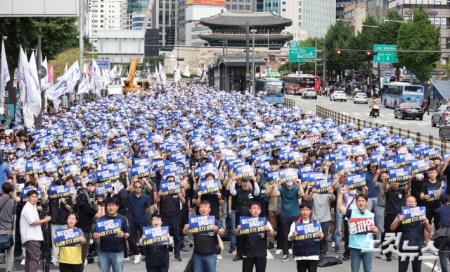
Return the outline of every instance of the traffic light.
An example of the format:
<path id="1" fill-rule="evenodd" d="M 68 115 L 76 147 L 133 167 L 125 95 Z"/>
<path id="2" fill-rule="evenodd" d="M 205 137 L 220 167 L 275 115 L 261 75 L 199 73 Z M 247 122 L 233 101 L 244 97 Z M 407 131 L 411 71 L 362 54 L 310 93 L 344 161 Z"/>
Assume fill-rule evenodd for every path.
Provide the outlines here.
<path id="1" fill-rule="evenodd" d="M 336 51 L 336 55 L 339 56 L 343 56 L 344 55 L 344 51 L 339 49 L 337 50 Z"/>
<path id="2" fill-rule="evenodd" d="M 366 52 L 366 55 L 369 57 L 371 57 L 375 55 L 377 53 L 372 50 L 370 50 Z"/>

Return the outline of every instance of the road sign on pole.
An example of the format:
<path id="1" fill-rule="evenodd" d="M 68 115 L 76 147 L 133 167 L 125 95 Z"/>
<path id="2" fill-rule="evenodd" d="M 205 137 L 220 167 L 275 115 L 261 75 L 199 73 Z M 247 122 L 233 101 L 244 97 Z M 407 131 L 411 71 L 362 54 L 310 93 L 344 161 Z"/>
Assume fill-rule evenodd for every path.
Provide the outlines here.
<path id="1" fill-rule="evenodd" d="M 397 55 L 397 45 L 387 44 L 374 44 L 373 46 L 373 50 L 378 53 L 374 56 L 373 61 L 376 63 L 398 63 L 399 61 Z"/>
<path id="2" fill-rule="evenodd" d="M 317 51 L 315 47 L 306 47 L 304 48 L 300 47 L 301 45 L 299 41 L 294 41 L 289 43 L 289 62 L 307 62 L 317 58 Z"/>

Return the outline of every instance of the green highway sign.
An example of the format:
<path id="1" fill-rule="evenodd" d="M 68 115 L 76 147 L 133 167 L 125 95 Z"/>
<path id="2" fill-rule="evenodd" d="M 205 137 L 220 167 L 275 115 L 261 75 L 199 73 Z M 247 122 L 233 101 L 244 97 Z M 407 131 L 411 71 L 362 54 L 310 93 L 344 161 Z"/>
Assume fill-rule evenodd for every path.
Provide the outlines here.
<path id="1" fill-rule="evenodd" d="M 373 50 L 378 53 L 374 56 L 373 61 L 376 63 L 397 63 L 399 62 L 397 54 L 397 45 L 387 44 L 374 44 L 373 46 Z"/>
<path id="2" fill-rule="evenodd" d="M 300 48 L 301 45 L 299 41 L 292 41 L 294 42 L 290 42 L 288 46 L 289 50 L 289 62 L 304 62 L 313 61 L 310 59 L 314 59 L 317 58 L 317 52 L 316 48 L 312 47 Z"/>

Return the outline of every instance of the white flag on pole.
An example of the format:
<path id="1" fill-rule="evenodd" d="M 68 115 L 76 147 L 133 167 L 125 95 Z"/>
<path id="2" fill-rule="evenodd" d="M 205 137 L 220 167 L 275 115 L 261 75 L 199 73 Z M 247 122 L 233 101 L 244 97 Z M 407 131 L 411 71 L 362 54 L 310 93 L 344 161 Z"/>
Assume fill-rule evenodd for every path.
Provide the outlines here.
<path id="1" fill-rule="evenodd" d="M 103 79 L 101 75 L 101 72 L 96 61 L 94 60 L 92 60 L 91 77 L 91 81 L 94 87 L 94 92 L 99 96 L 101 95 L 101 91 L 104 87 L 104 83 Z"/>
<path id="2" fill-rule="evenodd" d="M 36 117 L 38 116 L 41 110 L 41 92 L 39 86 L 39 81 L 36 62 L 36 58 L 34 52 L 32 52 L 29 62 L 28 71 L 25 75 L 26 76 L 27 92 L 27 97 L 25 107 Z"/>
<path id="3" fill-rule="evenodd" d="M 49 85 L 48 78 L 48 66 L 47 59 L 46 56 L 42 62 L 42 65 L 45 69 L 46 73 L 45 77 L 41 79 L 41 88 L 42 90 L 46 90 L 49 86 L 47 85 Z"/>
<path id="4" fill-rule="evenodd" d="M 196 73 L 196 75 L 200 78 L 202 78 L 203 72 L 201 68 L 197 66 Z"/>
<path id="5" fill-rule="evenodd" d="M 186 66 L 182 74 L 183 74 L 183 76 L 187 77 L 191 77 L 191 75 L 190 70 L 188 66 Z"/>
<path id="6" fill-rule="evenodd" d="M 87 64 L 84 64 L 83 66 L 83 70 L 82 77 L 80 83 L 78 87 L 78 94 L 89 93 L 90 86 L 89 73 L 88 69 Z"/>
<path id="7" fill-rule="evenodd" d="M 0 114 L 4 114 L 5 91 L 7 82 L 9 82 L 10 78 L 6 56 L 4 41 L 3 39 L 2 41 L 1 57 L 0 72 Z"/>
<path id="8" fill-rule="evenodd" d="M 160 83 L 161 81 L 159 73 L 158 68 L 156 65 L 155 68 L 154 77 L 157 83 Z"/>
<path id="9" fill-rule="evenodd" d="M 180 68 L 178 65 L 177 66 L 174 72 L 174 79 L 175 83 L 177 83 L 178 84 L 181 79 Z"/>
<path id="10" fill-rule="evenodd" d="M 167 78 L 165 71 L 164 66 L 161 65 L 161 63 L 159 63 L 159 71 L 161 82 L 164 84 L 166 84 Z"/>

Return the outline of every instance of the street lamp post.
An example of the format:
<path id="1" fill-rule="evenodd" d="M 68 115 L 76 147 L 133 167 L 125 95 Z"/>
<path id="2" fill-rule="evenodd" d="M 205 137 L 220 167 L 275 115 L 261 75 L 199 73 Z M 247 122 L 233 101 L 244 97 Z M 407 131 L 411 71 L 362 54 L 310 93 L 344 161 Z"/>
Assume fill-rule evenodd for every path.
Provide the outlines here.
<path id="1" fill-rule="evenodd" d="M 252 29 L 251 31 L 252 35 L 252 48 L 253 46 L 252 55 L 252 87 L 253 95 L 256 96 L 255 79 L 255 34 L 257 31 L 256 29 Z"/>

